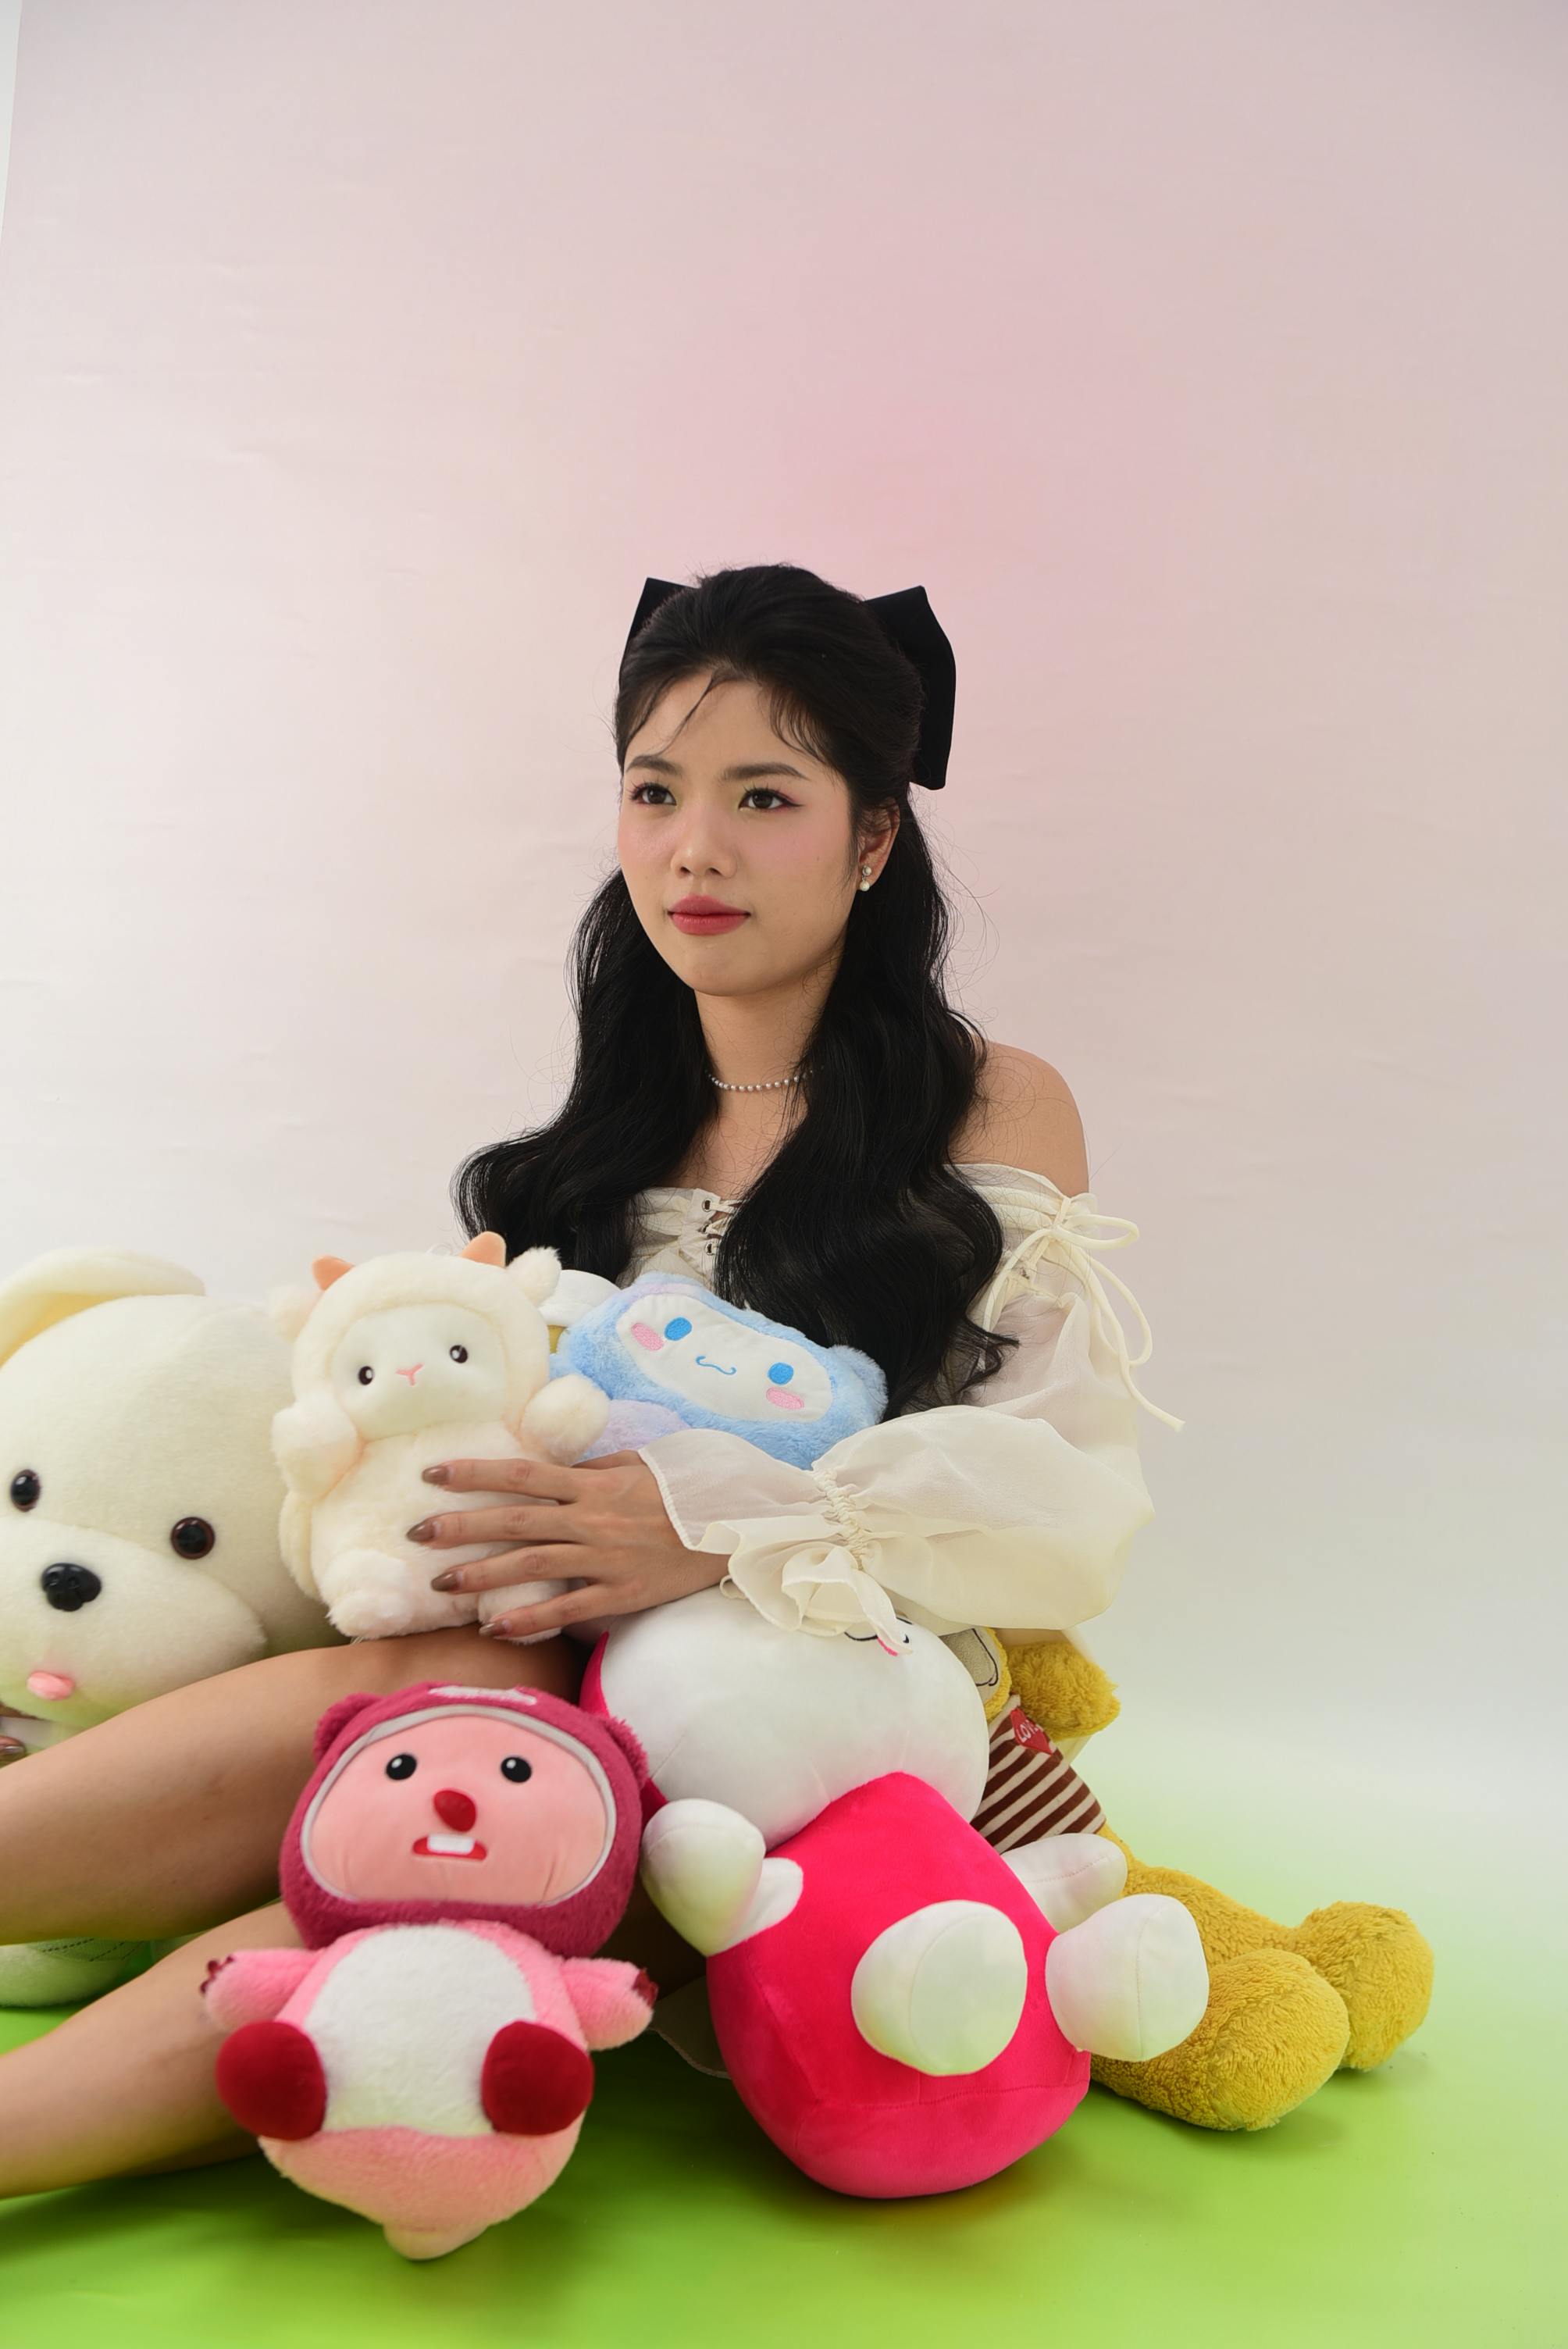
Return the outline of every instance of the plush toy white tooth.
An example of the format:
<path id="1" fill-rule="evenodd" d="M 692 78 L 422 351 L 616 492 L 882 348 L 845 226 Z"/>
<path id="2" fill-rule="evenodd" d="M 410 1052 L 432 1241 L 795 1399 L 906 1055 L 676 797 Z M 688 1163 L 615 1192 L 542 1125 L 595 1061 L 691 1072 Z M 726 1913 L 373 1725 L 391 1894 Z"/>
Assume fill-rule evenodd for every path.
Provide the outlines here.
<path id="1" fill-rule="evenodd" d="M 1081 2051 L 1122 2061 L 1146 2061 L 1179 2044 L 1196 2028 L 1207 2006 L 1210 1982 L 1197 1926 L 1187 1909 L 1169 1896 L 1135 1893 L 1112 1901 L 1084 1921 L 1056 1936 L 1046 1957 L 1046 1987 L 1052 2010 L 1065 2036 Z"/>

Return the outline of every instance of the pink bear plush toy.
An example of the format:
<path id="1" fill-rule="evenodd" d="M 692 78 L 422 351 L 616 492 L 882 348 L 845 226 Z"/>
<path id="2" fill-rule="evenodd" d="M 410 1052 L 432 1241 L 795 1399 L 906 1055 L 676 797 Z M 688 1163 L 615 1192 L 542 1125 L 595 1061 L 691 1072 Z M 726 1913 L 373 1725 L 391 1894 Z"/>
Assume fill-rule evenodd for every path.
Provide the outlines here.
<path id="1" fill-rule="evenodd" d="M 441 2256 L 533 2201 L 560 2174 L 574 2147 L 594 2083 L 589 2050 L 619 2045 L 640 2034 L 650 2019 L 655 1985 L 634 1965 L 593 1957 L 622 1918 L 636 1875 L 645 1754 L 626 1724 L 527 1688 L 498 1690 L 421 1682 L 384 1698 L 348 1695 L 317 1723 L 315 1771 L 292 1817 L 281 1860 L 283 1898 L 306 1947 L 244 1951 L 213 1962 L 202 1989 L 208 2014 L 228 2034 L 216 2059 L 219 2095 L 279 2170 L 307 2190 L 381 2222 L 391 2247 L 413 2260 Z"/>

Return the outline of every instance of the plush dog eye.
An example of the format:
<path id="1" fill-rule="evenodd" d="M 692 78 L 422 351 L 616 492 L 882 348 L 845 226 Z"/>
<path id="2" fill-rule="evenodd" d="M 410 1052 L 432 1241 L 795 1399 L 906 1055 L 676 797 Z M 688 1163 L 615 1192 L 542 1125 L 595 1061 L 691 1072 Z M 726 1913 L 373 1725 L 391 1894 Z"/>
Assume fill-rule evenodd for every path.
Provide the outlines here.
<path id="1" fill-rule="evenodd" d="M 373 1382 L 375 1374 L 373 1369 L 369 1366 L 362 1366 L 357 1372 L 357 1381 L 364 1387 Z"/>
<path id="2" fill-rule="evenodd" d="M 407 1779 L 414 1774 L 418 1766 L 416 1755 L 407 1753 L 401 1753 L 391 1758 L 386 1766 L 385 1775 L 395 1780 Z"/>
<path id="3" fill-rule="evenodd" d="M 500 1766 L 502 1776 L 514 1783 L 521 1783 L 531 1777 L 532 1772 L 531 1764 L 522 1756 L 510 1755 L 503 1759 Z"/>
<path id="4" fill-rule="evenodd" d="M 667 1340 L 678 1340 L 690 1333 L 693 1325 L 689 1318 L 677 1314 L 665 1324 L 664 1334 Z"/>
<path id="5" fill-rule="evenodd" d="M 25 1469 L 17 1473 L 10 1483 L 9 1496 L 13 1504 L 20 1510 L 28 1510 L 36 1506 L 41 1492 L 41 1483 L 36 1472 Z"/>
<path id="6" fill-rule="evenodd" d="M 466 1361 L 469 1358 L 467 1349 L 460 1344 L 452 1346 L 449 1350 L 450 1358 L 455 1361 L 461 1363 Z"/>
<path id="7" fill-rule="evenodd" d="M 789 1362 L 780 1361 L 770 1365 L 768 1373 L 769 1381 L 777 1384 L 784 1384 L 794 1377 L 794 1366 Z"/>
<path id="8" fill-rule="evenodd" d="M 215 1531 L 209 1522 L 198 1516 L 190 1516 L 178 1521 L 171 1529 L 170 1538 L 171 1545 L 181 1557 L 193 1559 L 206 1556 L 215 1547 Z"/>

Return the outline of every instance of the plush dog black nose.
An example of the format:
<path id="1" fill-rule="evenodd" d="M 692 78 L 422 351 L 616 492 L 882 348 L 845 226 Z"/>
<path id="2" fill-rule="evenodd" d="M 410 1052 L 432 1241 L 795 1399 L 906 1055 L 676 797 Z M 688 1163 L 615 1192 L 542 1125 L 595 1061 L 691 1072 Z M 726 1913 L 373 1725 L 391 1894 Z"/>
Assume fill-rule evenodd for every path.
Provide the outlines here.
<path id="1" fill-rule="evenodd" d="M 63 1611 L 76 1611 L 98 1597 L 102 1589 L 101 1578 L 93 1571 L 75 1563 L 52 1564 L 42 1572 L 41 1584 L 49 1606 Z"/>

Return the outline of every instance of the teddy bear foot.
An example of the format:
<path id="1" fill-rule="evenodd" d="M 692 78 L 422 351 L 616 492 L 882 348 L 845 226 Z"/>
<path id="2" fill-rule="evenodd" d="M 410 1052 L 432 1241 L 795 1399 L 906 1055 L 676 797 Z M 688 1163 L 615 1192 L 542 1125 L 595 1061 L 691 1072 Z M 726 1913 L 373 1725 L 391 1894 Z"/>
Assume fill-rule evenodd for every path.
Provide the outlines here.
<path id="1" fill-rule="evenodd" d="M 1367 2070 L 1384 2063 L 1426 2017 L 1433 1978 L 1433 1951 L 1409 1917 L 1398 1909 L 1357 1902 L 1337 1902 L 1312 1912 L 1290 1937 L 1290 1949 L 1303 1957 L 1337 1992 L 1349 2016 L 1349 2039 L 1341 2062 L 1345 2069 Z"/>
<path id="2" fill-rule="evenodd" d="M 1342 2063 L 1349 2039 L 1349 2020 L 1342 1998 L 1303 1956 L 1273 1948 L 1243 1953 L 1211 1968 L 1208 2006 L 1196 2029 L 1180 2045 L 1143 2064 L 1094 2057 L 1090 2075 L 1097 2084 L 1122 2096 L 1198 2127 L 1224 2130 L 1256 2130 L 1273 2126 L 1323 2085 Z"/>

